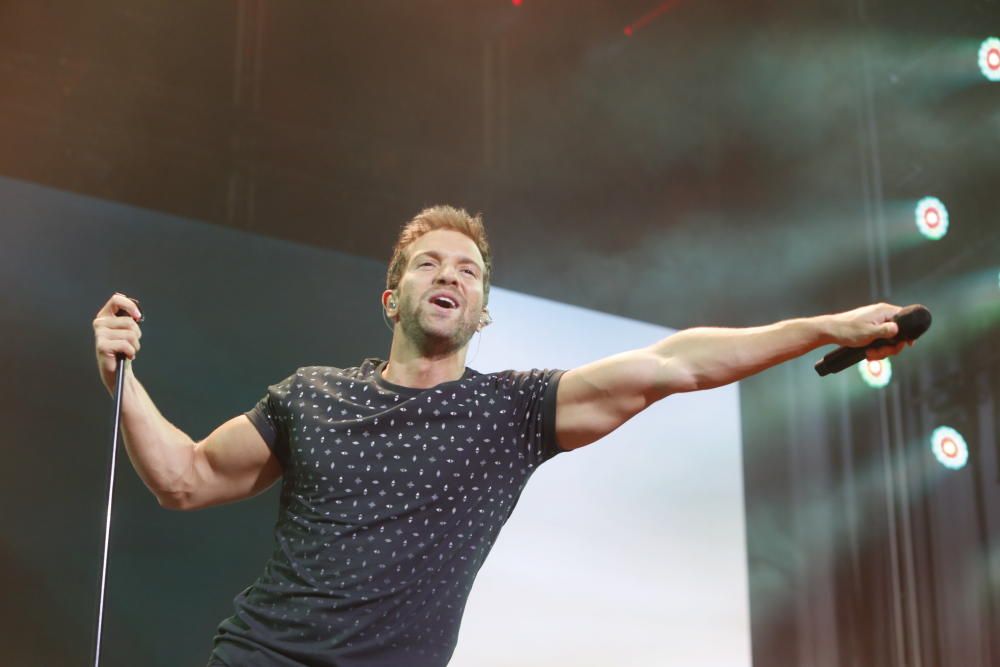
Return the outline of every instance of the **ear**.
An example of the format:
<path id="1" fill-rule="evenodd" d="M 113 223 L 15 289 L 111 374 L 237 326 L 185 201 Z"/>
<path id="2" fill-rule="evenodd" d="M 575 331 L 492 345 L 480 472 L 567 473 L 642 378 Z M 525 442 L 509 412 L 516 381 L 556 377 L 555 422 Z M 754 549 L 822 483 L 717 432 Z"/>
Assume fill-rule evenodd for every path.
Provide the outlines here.
<path id="1" fill-rule="evenodd" d="M 477 331 L 481 331 L 487 326 L 492 323 L 492 319 L 488 309 L 484 307 L 480 318 L 477 327 Z"/>
<path id="2" fill-rule="evenodd" d="M 398 314 L 398 303 L 395 296 L 395 291 L 386 289 L 382 294 L 381 299 L 382 306 L 388 318 L 392 319 Z"/>

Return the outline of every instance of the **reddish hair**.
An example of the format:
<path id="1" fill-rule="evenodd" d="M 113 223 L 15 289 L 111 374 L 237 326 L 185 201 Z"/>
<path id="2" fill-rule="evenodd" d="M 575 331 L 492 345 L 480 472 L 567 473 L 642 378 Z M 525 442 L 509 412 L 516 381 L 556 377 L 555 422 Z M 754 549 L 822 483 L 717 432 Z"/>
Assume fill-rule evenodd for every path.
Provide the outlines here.
<path id="1" fill-rule="evenodd" d="M 490 248 L 481 215 L 471 216 L 467 211 L 443 204 L 424 209 L 403 226 L 393 250 L 386 277 L 386 288 L 390 290 L 396 289 L 404 272 L 408 259 L 407 248 L 426 233 L 442 229 L 460 232 L 472 240 L 478 248 L 484 263 L 483 283 L 484 291 L 484 300 L 488 300 L 492 265 Z"/>

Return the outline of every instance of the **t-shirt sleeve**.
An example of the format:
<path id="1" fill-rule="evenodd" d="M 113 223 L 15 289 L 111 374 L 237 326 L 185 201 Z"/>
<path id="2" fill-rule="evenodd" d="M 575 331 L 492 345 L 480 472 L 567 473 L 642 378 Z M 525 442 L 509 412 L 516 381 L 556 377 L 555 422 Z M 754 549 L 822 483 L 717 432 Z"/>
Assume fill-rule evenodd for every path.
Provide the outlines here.
<path id="1" fill-rule="evenodd" d="M 547 369 L 543 370 L 536 369 L 529 371 L 508 371 L 506 380 L 511 391 L 514 421 L 519 430 L 519 435 L 530 465 L 537 466 L 561 452 L 556 443 L 555 425 L 556 419 L 556 397 L 558 385 L 564 371 Z"/>
<path id="2" fill-rule="evenodd" d="M 284 468 L 289 457 L 289 431 L 291 402 L 289 396 L 297 374 L 293 374 L 278 383 L 268 387 L 267 392 L 252 409 L 244 413 L 262 436 L 268 446 L 274 453 Z"/>

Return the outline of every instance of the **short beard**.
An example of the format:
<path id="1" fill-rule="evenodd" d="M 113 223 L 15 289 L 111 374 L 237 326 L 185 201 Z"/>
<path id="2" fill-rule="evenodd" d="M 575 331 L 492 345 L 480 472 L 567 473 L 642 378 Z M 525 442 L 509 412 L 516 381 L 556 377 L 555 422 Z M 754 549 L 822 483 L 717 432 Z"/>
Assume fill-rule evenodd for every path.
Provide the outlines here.
<path id="1" fill-rule="evenodd" d="M 476 322 L 468 323 L 463 320 L 453 334 L 449 336 L 437 335 L 424 329 L 420 324 L 419 308 L 421 303 L 404 298 L 400 305 L 399 316 L 399 323 L 405 336 L 415 344 L 423 355 L 435 357 L 445 356 L 463 348 L 467 345 L 477 330 Z"/>

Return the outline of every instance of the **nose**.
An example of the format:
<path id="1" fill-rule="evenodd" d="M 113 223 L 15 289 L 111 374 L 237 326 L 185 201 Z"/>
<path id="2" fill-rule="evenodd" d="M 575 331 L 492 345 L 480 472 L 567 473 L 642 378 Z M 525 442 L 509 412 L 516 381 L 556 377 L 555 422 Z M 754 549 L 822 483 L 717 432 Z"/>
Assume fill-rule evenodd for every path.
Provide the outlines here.
<path id="1" fill-rule="evenodd" d="M 457 272 L 456 268 L 446 263 L 442 263 L 439 268 L 435 277 L 435 283 L 454 284 L 458 284 Z"/>

